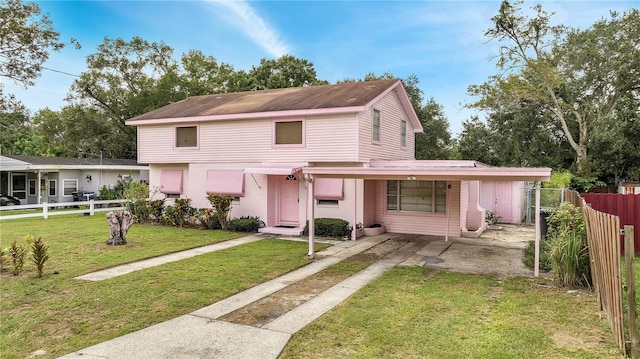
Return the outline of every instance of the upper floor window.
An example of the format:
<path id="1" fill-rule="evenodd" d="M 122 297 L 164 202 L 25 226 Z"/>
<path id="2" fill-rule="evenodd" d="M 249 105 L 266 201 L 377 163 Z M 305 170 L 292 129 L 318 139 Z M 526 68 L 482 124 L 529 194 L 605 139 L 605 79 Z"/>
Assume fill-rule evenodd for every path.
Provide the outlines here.
<path id="1" fill-rule="evenodd" d="M 442 214 L 446 214 L 446 181 L 393 180 L 387 181 L 387 211 L 394 211 L 417 212 Z"/>
<path id="2" fill-rule="evenodd" d="M 402 122 L 401 120 L 401 147 L 406 147 L 407 143 L 407 122 L 403 120 Z"/>
<path id="3" fill-rule="evenodd" d="M 278 121 L 274 122 L 274 145 L 304 145 L 304 124 L 302 120 L 296 121 Z"/>
<path id="4" fill-rule="evenodd" d="M 373 109 L 372 131 L 372 141 L 375 142 L 379 142 L 381 137 L 381 120 L 380 111 L 376 109 Z"/>
<path id="5" fill-rule="evenodd" d="M 198 147 L 198 126 L 185 126 L 183 127 L 176 127 L 176 131 L 175 135 L 176 141 L 175 146 L 181 148 L 188 147 L 186 148 L 193 147 Z"/>

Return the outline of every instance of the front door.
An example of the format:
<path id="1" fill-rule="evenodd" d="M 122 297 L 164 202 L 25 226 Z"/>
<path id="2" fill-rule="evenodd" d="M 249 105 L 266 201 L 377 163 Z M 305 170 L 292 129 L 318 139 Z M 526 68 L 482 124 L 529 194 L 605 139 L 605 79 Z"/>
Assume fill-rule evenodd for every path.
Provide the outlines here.
<path id="1" fill-rule="evenodd" d="M 512 182 L 495 182 L 495 210 L 496 214 L 502 217 L 501 221 L 508 222 L 512 221 Z"/>
<path id="2" fill-rule="evenodd" d="M 279 194 L 279 223 L 290 223 L 294 224 L 298 223 L 299 216 L 298 205 L 298 200 L 299 190 L 297 177 L 294 175 L 283 177 L 283 179 L 280 183 Z"/>

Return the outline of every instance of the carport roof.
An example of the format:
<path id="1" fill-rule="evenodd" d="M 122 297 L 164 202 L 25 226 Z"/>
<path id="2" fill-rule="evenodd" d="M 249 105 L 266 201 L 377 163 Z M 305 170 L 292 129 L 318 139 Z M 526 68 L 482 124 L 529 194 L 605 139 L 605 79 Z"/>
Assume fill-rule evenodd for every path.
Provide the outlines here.
<path id="1" fill-rule="evenodd" d="M 147 165 L 138 164 L 136 160 L 121 159 L 79 158 L 57 157 L 24 156 L 18 155 L 0 156 L 0 171 L 7 171 L 44 170 L 83 169 L 110 169 L 137 170 L 148 169 Z"/>
<path id="2" fill-rule="evenodd" d="M 399 180 L 407 179 L 414 180 L 483 180 L 506 181 L 550 181 L 551 168 L 532 168 L 498 167 L 490 166 L 474 161 L 372 161 L 369 167 L 304 167 L 303 173 L 322 178 L 351 178 L 362 179 Z"/>

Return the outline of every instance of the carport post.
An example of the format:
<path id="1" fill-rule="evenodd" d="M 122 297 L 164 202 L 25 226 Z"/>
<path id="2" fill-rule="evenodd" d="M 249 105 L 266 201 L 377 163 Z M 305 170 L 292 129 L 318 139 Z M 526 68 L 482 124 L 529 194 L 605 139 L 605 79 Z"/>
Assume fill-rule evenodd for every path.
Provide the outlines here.
<path id="1" fill-rule="evenodd" d="M 315 256 L 314 246 L 315 218 L 314 191 L 314 184 L 313 177 L 308 176 L 308 190 L 307 192 L 308 196 L 307 200 L 308 208 L 308 215 L 309 243 L 309 247 L 308 258 L 314 258 Z"/>
<path id="2" fill-rule="evenodd" d="M 537 277 L 539 276 L 539 270 L 540 248 L 540 239 L 541 235 L 540 222 L 540 181 L 536 181 L 535 186 L 535 244 L 534 267 L 534 276 Z"/>

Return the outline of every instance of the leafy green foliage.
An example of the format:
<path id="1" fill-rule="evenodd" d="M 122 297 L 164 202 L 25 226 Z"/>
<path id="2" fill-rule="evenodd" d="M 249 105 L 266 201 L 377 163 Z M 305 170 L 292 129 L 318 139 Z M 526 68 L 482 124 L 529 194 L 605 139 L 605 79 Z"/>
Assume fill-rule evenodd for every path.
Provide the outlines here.
<path id="1" fill-rule="evenodd" d="M 189 218 L 195 214 L 195 209 L 191 205 L 191 198 L 176 198 L 174 202 L 174 206 L 172 206 L 175 212 L 175 218 L 179 227 L 184 227 L 186 223 L 188 223 Z"/>
<path id="2" fill-rule="evenodd" d="M 2 54 L 2 61 L 0 61 L 0 76 L 11 80 L 26 87 L 32 86 L 42 70 L 42 65 L 48 60 L 51 51 L 59 52 L 66 44 L 59 41 L 59 32 L 55 31 L 52 22 L 47 15 L 42 13 L 38 4 L 34 2 L 24 2 L 20 0 L 4 0 L 0 7 L 0 40 L 0 54 Z M 15 102 L 13 96 L 5 96 L 3 92 L 3 82 L 0 82 L 0 108 L 15 110 L 21 106 Z"/>
<path id="3" fill-rule="evenodd" d="M 548 224 L 547 241 L 549 241 L 549 258 L 555 279 L 562 285 L 567 286 L 584 285 L 588 285 L 590 281 L 589 254 L 586 239 L 586 233 L 584 219 L 580 209 L 565 201 L 554 213 L 549 216 L 547 220 Z"/>
<path id="4" fill-rule="evenodd" d="M 349 222 L 342 219 L 334 218 L 316 218 L 314 222 L 315 230 L 315 235 L 319 236 L 330 237 L 334 237 L 341 238 L 350 236 L 352 228 L 349 226 Z M 304 234 L 307 235 L 309 234 L 309 224 L 307 220 L 304 230 Z"/>
<path id="5" fill-rule="evenodd" d="M 562 160 L 565 153 L 556 150 L 557 146 L 545 147 L 545 143 L 556 143 L 572 152 L 577 173 L 584 176 L 599 175 L 589 164 L 592 160 L 590 146 L 597 133 L 601 133 L 610 126 L 603 125 L 616 123 L 622 115 L 618 105 L 627 100 L 637 105 L 637 97 L 634 93 L 640 85 L 640 78 L 636 73 L 640 65 L 639 47 L 640 31 L 640 11 L 633 9 L 622 16 L 613 12 L 610 19 L 602 19 L 586 30 L 567 29 L 561 26 L 550 26 L 551 14 L 547 13 L 539 4 L 532 7 L 533 15 L 529 16 L 520 8 L 522 1 L 511 2 L 504 0 L 497 15 L 492 18 L 494 26 L 485 32 L 488 39 L 500 41 L 500 54 L 497 65 L 501 67 L 501 74 L 492 76 L 486 83 L 469 87 L 469 93 L 480 98 L 471 107 L 488 110 L 492 116 L 503 117 L 507 124 L 521 133 L 543 141 L 538 141 L 542 155 L 547 148 L 558 153 L 553 157 Z M 540 125 L 526 130 L 526 120 L 532 119 Z M 513 146 L 518 146 L 519 141 L 513 137 Z"/>
<path id="6" fill-rule="evenodd" d="M 233 200 L 233 196 L 227 195 L 223 195 L 212 193 L 207 196 L 208 201 L 210 202 L 215 212 L 215 214 L 222 229 L 226 230 L 229 224 L 229 217 L 231 209 L 231 205 Z"/>
<path id="7" fill-rule="evenodd" d="M 541 270 L 547 271 L 551 270 L 551 263 L 549 257 L 549 241 L 543 239 L 540 242 L 540 250 L 539 257 L 540 255 L 539 268 Z M 529 241 L 524 249 L 523 264 L 531 269 L 535 269 L 535 241 Z"/>
<path id="8" fill-rule="evenodd" d="M 11 259 L 13 268 L 13 275 L 18 275 L 22 272 L 25 261 L 25 256 L 26 258 L 27 251 L 22 244 L 18 244 L 16 240 L 13 240 L 8 250 L 9 255 Z"/>
<path id="9" fill-rule="evenodd" d="M 32 262 L 36 265 L 37 275 L 40 279 L 43 275 L 44 267 L 45 263 L 49 260 L 48 246 L 44 244 L 41 237 L 35 238 L 29 235 L 27 239 L 31 242 L 31 258 Z"/>
<path id="10" fill-rule="evenodd" d="M 229 230 L 239 232 L 258 232 L 258 230 L 264 223 L 257 217 L 246 216 L 246 217 L 235 218 L 230 221 L 227 228 Z"/>

